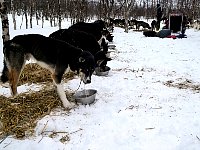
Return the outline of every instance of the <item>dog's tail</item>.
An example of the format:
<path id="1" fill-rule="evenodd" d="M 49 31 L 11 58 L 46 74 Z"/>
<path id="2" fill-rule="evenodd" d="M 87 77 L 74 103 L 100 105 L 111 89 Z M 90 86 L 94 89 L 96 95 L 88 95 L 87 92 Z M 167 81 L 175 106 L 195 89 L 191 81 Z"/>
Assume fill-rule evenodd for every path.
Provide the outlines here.
<path id="1" fill-rule="evenodd" d="M 9 42 L 5 43 L 3 51 L 4 53 L 4 66 L 1 77 L 1 81 L 4 83 L 8 81 L 9 81 L 11 88 L 13 96 L 17 94 L 17 85 L 19 78 L 20 74 L 25 63 L 25 54 L 23 50 L 20 45 L 11 41 L 7 41 Z"/>
<path id="2" fill-rule="evenodd" d="M 8 80 L 8 70 L 7 66 L 5 62 L 5 61 L 4 59 L 3 64 L 4 64 L 2 73 L 1 78 L 0 78 L 2 83 L 4 83 L 8 82 L 9 78 Z"/>
<path id="3" fill-rule="evenodd" d="M 0 79 L 1 82 L 4 83 L 8 82 L 9 78 L 8 80 L 8 68 L 5 61 L 5 48 L 6 50 L 9 45 L 10 45 L 11 41 L 10 40 L 6 42 L 5 43 L 3 49 L 4 57 L 3 64 L 3 68 L 2 73 Z"/>

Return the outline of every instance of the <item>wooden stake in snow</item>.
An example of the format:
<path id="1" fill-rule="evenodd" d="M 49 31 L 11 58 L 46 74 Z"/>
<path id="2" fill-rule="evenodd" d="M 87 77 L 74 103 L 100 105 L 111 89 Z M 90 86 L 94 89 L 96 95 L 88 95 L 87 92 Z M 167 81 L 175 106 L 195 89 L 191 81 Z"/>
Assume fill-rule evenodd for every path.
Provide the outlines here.
<path id="1" fill-rule="evenodd" d="M 9 22 L 7 12 L 6 2 L 4 0 L 0 0 L 0 12 L 2 24 L 2 33 L 3 45 L 6 41 L 10 40 L 9 29 Z"/>

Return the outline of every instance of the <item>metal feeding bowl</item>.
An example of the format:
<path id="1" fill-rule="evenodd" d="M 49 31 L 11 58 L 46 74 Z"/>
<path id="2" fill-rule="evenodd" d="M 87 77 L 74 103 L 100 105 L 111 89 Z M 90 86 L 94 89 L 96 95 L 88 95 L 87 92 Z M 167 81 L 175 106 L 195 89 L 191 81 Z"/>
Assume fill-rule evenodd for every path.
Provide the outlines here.
<path id="1" fill-rule="evenodd" d="M 110 44 L 108 46 L 109 49 L 115 49 L 116 47 L 116 45 Z"/>
<path id="2" fill-rule="evenodd" d="M 106 66 L 105 68 L 101 68 L 99 67 L 95 68 L 96 75 L 100 76 L 104 76 L 108 75 L 110 68 L 111 67 Z"/>
<path id="3" fill-rule="evenodd" d="M 91 89 L 85 89 L 87 90 L 77 91 L 74 95 L 74 97 L 77 103 L 78 102 L 86 105 L 89 104 L 90 104 L 94 102 L 96 97 L 97 90 Z"/>

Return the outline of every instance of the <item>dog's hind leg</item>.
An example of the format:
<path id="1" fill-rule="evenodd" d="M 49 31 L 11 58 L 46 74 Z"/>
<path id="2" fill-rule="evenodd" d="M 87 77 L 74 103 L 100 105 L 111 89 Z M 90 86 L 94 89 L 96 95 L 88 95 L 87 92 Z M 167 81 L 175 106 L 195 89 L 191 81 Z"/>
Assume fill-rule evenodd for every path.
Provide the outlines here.
<path id="1" fill-rule="evenodd" d="M 22 70 L 25 63 L 25 57 L 24 52 L 21 51 L 21 49 L 19 49 L 16 47 L 11 47 L 5 51 L 5 63 L 8 70 L 8 75 L 9 83 L 11 88 L 11 92 L 13 96 L 16 96 L 17 92 L 17 86 L 20 75 Z"/>
<path id="2" fill-rule="evenodd" d="M 57 89 L 57 92 L 62 102 L 64 107 L 67 108 L 71 108 L 74 106 L 67 100 L 65 92 L 62 85 L 61 84 L 62 75 L 60 73 L 59 75 L 54 73 L 52 75 L 53 81 Z"/>
<path id="3" fill-rule="evenodd" d="M 21 72 L 15 69 L 15 68 L 11 68 L 9 71 L 9 79 L 11 91 L 12 95 L 15 96 L 17 95 L 17 84 L 19 79 L 20 73 Z"/>

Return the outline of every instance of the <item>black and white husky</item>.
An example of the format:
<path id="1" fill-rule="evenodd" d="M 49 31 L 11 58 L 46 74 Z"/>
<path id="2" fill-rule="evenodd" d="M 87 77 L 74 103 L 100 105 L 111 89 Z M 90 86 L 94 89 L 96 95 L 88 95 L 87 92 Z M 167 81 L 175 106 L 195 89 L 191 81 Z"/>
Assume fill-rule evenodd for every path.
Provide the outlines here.
<path id="1" fill-rule="evenodd" d="M 89 52 L 75 47 L 65 42 L 47 37 L 37 34 L 28 34 L 26 35 L 19 35 L 15 37 L 11 40 L 5 43 L 3 51 L 4 53 L 4 67 L 2 72 L 1 81 L 4 83 L 8 81 L 10 85 L 12 94 L 14 97 L 17 93 L 17 84 L 22 70 L 25 64 L 26 60 L 33 58 L 36 62 L 38 64 L 42 67 L 46 68 L 51 72 L 53 81 L 57 88 L 58 94 L 63 103 L 63 106 L 67 108 L 71 108 L 72 104 L 67 100 L 64 90 L 61 84 L 62 77 L 64 73 L 70 70 L 75 72 L 76 70 L 81 76 L 81 80 L 86 84 L 91 82 L 91 76 L 95 68 L 95 63 L 93 55 Z"/>

